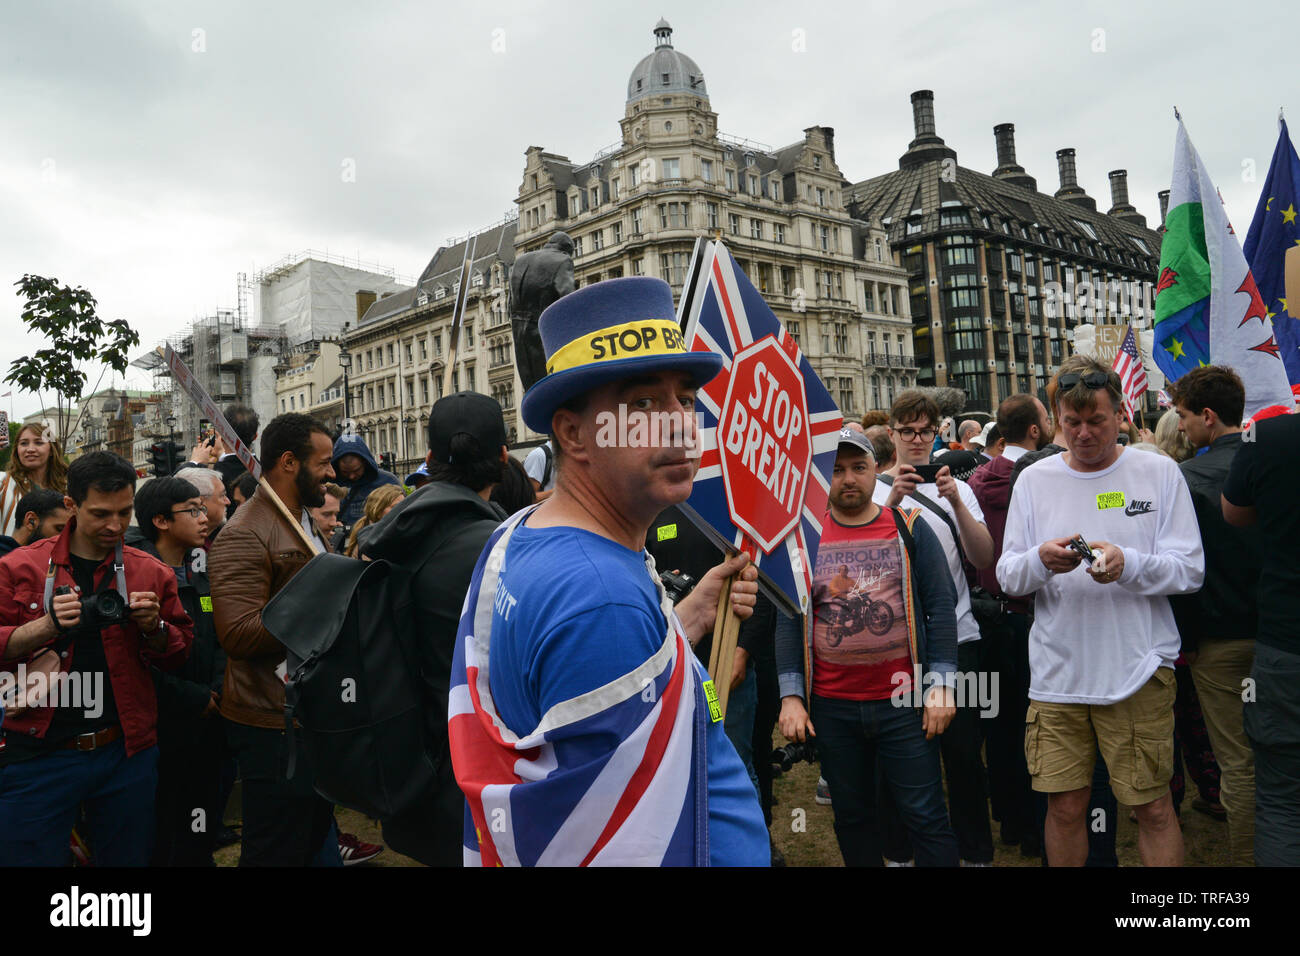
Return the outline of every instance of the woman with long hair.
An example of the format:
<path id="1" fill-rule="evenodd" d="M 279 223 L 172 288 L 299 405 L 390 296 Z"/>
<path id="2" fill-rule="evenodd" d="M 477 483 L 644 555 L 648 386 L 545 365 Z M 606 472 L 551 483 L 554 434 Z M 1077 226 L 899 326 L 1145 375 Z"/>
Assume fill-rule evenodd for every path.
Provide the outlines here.
<path id="1" fill-rule="evenodd" d="M 67 462 L 61 450 L 44 425 L 33 423 L 22 426 L 14 442 L 6 470 L 0 477 L 0 534 L 11 536 L 16 523 L 14 519 L 18 502 L 25 494 L 37 489 L 48 489 L 66 493 Z"/>
<path id="2" fill-rule="evenodd" d="M 347 556 L 359 558 L 360 535 L 366 527 L 377 523 L 405 497 L 403 486 L 390 484 L 377 488 L 366 498 L 363 516 L 352 526 L 344 551 Z"/>

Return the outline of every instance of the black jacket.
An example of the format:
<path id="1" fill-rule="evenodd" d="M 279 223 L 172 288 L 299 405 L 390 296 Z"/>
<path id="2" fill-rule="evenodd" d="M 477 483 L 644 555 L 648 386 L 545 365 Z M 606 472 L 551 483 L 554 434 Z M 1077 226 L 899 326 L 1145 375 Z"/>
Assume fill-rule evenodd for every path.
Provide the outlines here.
<path id="1" fill-rule="evenodd" d="M 1198 593 L 1170 597 L 1184 651 L 1195 651 L 1202 640 L 1252 639 L 1256 634 L 1258 617 L 1256 593 L 1260 576 L 1263 547 L 1257 527 L 1237 528 L 1226 523 L 1221 512 L 1221 495 L 1232 462 L 1241 445 L 1241 433 L 1232 433 L 1216 439 L 1205 453 L 1182 462 L 1179 467 L 1189 487 L 1201 534 L 1206 564 L 1205 582 Z"/>
<path id="2" fill-rule="evenodd" d="M 423 645 L 423 676 L 433 696 L 442 719 L 436 723 L 444 747 L 447 735 L 446 718 L 449 679 L 461 611 L 478 558 L 492 532 L 506 516 L 503 510 L 462 485 L 433 481 L 399 503 L 373 529 L 365 541 L 364 556 L 384 560 L 410 571 L 418 619 L 422 621 L 428 638 Z"/>
<path id="3" fill-rule="evenodd" d="M 152 669 L 159 710 L 158 732 L 160 749 L 184 744 L 207 707 L 212 691 L 221 692 L 227 658 L 216 636 L 206 566 L 207 552 L 198 547 L 187 554 L 185 581 L 178 579 L 179 598 L 194 625 L 194 637 L 189 656 L 181 667 L 171 672 L 162 672 L 156 667 Z M 166 564 L 154 545 L 134 527 L 127 532 L 126 543 L 147 553 Z"/>

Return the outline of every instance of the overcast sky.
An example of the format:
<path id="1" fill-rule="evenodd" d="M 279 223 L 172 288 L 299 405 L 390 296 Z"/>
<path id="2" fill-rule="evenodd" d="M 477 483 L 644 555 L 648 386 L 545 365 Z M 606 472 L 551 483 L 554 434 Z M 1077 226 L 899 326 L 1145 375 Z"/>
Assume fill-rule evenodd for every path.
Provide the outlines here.
<path id="1" fill-rule="evenodd" d="M 149 347 L 199 315 L 235 304 L 236 277 L 308 248 L 379 262 L 415 276 L 444 240 L 499 220 L 513 208 L 527 146 L 539 145 L 579 162 L 619 139 L 629 71 L 653 46 L 652 26 L 663 14 L 674 28 L 674 46 L 700 64 L 721 131 L 777 147 L 795 141 L 814 123 L 835 127 L 837 162 L 851 182 L 890 171 L 912 137 L 911 91 L 933 89 L 938 130 L 964 165 L 990 173 L 996 164 L 992 126 L 1015 122 L 1019 161 L 1047 193 L 1057 189 L 1056 149 L 1076 147 L 1080 182 L 1104 210 L 1110 207 L 1108 170 L 1128 168 L 1131 201 L 1156 225 L 1158 190 L 1169 187 L 1177 105 L 1242 238 L 1248 227 L 1276 140 L 1278 108 L 1295 89 L 1300 20 L 1293 2 L 1105 2 L 797 3 L 784 2 L 619 4 L 591 2 L 445 4 L 424 2 L 128 2 L 53 0 L 0 6 L 0 373 L 41 344 L 24 339 L 12 283 L 31 272 L 89 288 L 106 318 L 126 318 Z M 36 396 L 14 394 L 18 417 L 41 406 Z"/>

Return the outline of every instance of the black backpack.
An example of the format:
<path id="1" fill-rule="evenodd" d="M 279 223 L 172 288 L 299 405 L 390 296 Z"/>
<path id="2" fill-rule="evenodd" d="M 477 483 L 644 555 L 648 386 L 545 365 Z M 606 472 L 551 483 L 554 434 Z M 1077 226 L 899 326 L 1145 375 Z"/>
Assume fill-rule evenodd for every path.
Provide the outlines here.
<path id="1" fill-rule="evenodd" d="M 301 745 L 310 761 L 316 791 L 326 800 L 383 820 L 433 797 L 437 791 L 437 765 L 430 746 L 427 697 L 423 692 L 409 574 L 384 560 L 363 562 L 332 553 L 314 557 L 267 605 L 262 614 L 265 627 L 286 649 L 286 731 L 290 737 L 289 777 L 296 771 L 297 749 Z"/>

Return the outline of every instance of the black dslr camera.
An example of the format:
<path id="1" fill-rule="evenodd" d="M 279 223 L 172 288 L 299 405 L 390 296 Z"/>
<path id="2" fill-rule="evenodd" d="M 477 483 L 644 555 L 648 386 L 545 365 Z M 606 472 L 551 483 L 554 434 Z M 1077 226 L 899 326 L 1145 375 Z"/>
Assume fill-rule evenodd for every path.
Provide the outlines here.
<path id="1" fill-rule="evenodd" d="M 77 628 L 99 629 L 104 627 L 122 624 L 129 618 L 130 612 L 126 599 L 116 590 L 109 589 L 83 597 L 80 602 L 81 618 Z M 60 586 L 54 590 L 54 595 L 64 595 L 72 593 L 68 586 Z"/>
<path id="2" fill-rule="evenodd" d="M 802 761 L 815 762 L 817 758 L 816 743 L 810 739 L 803 742 L 793 742 L 772 751 L 771 761 L 774 766 L 779 768 L 782 773 L 789 772 L 794 764 Z"/>
<path id="3" fill-rule="evenodd" d="M 678 603 L 692 591 L 697 582 L 691 575 L 683 573 L 675 573 L 671 571 L 663 571 L 660 576 L 661 582 L 667 594 L 674 605 Z"/>

